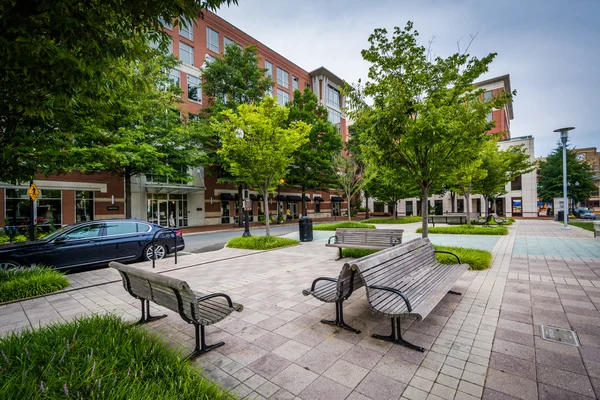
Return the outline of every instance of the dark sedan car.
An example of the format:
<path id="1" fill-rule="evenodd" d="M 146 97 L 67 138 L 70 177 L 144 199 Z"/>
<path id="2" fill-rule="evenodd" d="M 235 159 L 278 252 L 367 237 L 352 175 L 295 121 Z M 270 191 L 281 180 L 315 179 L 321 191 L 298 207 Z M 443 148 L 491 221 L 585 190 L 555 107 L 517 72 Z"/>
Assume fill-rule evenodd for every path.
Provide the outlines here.
<path id="1" fill-rule="evenodd" d="M 152 237 L 159 230 L 165 228 L 152 223 L 131 219 L 90 221 L 71 225 L 62 228 L 37 241 L 0 246 L 0 268 L 12 267 L 23 265 L 27 266 L 39 264 L 53 267 L 60 270 L 68 270 L 106 265 L 111 261 L 130 262 L 138 260 L 151 260 L 156 253 L 156 259 L 160 259 L 175 251 L 175 237 L 177 242 L 177 251 L 183 250 L 185 246 L 181 231 L 173 229 L 158 234 L 156 240 L 156 249 L 152 249 Z"/>

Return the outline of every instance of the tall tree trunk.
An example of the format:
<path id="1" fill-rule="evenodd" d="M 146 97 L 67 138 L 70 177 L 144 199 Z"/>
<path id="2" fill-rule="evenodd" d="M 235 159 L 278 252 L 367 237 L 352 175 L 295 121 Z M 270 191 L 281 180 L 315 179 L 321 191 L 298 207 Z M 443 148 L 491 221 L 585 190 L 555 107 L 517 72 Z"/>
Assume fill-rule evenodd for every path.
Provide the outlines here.
<path id="1" fill-rule="evenodd" d="M 486 209 L 485 213 L 486 219 L 489 215 L 490 206 L 489 203 L 489 198 L 487 196 L 483 195 L 482 197 L 483 197 L 486 207 Z"/>
<path id="2" fill-rule="evenodd" d="M 369 209 L 369 195 L 367 191 L 365 191 L 364 194 L 365 194 L 366 208 L 366 212 L 365 219 L 369 219 L 370 218 Z"/>
<path id="3" fill-rule="evenodd" d="M 352 200 L 349 196 L 348 198 L 348 206 L 347 210 L 348 216 L 348 221 L 352 222 L 351 221 L 351 202 Z M 340 210 L 341 212 L 341 208 L 340 206 Z"/>
<path id="4" fill-rule="evenodd" d="M 396 200 L 394 200 L 393 207 L 394 207 L 393 212 L 393 218 L 396 219 L 398 218 L 398 201 Z"/>
<path id="5" fill-rule="evenodd" d="M 242 185 L 239 185 L 238 188 L 238 204 L 237 202 L 238 208 L 238 227 L 242 227 L 244 226 L 244 222 L 243 197 L 242 191 L 243 189 Z"/>
<path id="6" fill-rule="evenodd" d="M 126 167 L 124 176 L 125 180 L 125 217 L 128 219 L 132 218 L 132 212 L 131 189 L 131 178 L 132 178 L 130 169 Z"/>
<path id="7" fill-rule="evenodd" d="M 470 191 L 471 185 L 469 185 L 467 190 L 463 191 L 463 195 L 465 198 L 466 206 L 467 222 L 467 226 L 470 227 L 471 225 L 471 218 L 470 214 L 471 206 L 470 195 Z"/>
<path id="8" fill-rule="evenodd" d="M 265 183 L 263 194 L 264 207 L 266 228 L 266 236 L 270 236 L 270 217 L 268 203 L 268 199 L 267 201 L 268 195 L 268 191 L 269 185 Z"/>
<path id="9" fill-rule="evenodd" d="M 456 206 L 455 202 L 456 198 L 456 193 L 453 191 L 450 192 L 451 202 L 451 212 L 454 213 L 456 212 Z"/>
<path id="10" fill-rule="evenodd" d="M 421 214 L 423 219 L 422 222 L 422 238 L 428 238 L 428 214 L 429 210 L 428 191 L 428 187 L 422 187 L 421 200 Z"/>

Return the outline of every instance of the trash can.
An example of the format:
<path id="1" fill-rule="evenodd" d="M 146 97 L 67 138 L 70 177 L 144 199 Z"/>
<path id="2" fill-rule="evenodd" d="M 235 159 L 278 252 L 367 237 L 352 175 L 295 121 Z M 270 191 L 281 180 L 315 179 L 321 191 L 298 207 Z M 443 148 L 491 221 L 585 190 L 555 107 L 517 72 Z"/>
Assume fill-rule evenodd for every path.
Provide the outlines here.
<path id="1" fill-rule="evenodd" d="M 301 242 L 305 242 L 312 241 L 313 239 L 313 232 L 312 219 L 306 216 L 302 216 L 304 217 L 299 218 L 299 234 L 300 240 Z"/>
<path id="2" fill-rule="evenodd" d="M 555 214 L 555 220 L 560 222 L 564 221 L 564 212 L 562 209 Z M 569 220 L 569 216 L 567 214 L 567 220 Z"/>

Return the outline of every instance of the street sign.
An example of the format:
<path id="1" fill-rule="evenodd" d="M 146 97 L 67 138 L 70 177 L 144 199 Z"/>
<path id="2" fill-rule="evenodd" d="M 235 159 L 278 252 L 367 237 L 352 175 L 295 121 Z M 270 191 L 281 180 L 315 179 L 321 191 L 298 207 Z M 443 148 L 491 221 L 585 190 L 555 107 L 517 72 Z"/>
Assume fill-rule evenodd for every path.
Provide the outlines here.
<path id="1" fill-rule="evenodd" d="M 244 199 L 244 210 L 252 211 L 252 200 L 250 199 Z"/>
<path id="2" fill-rule="evenodd" d="M 32 201 L 35 201 L 40 194 L 40 191 L 34 183 L 33 182 L 27 192 L 29 195 Z"/>

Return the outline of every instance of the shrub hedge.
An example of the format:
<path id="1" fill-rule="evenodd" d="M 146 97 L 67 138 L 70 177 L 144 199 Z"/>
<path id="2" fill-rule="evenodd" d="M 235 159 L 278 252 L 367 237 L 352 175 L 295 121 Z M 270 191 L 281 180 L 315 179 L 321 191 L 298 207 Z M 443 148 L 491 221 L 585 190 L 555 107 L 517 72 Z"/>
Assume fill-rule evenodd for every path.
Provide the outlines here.
<path id="1" fill-rule="evenodd" d="M 65 288 L 69 285 L 69 281 L 62 273 L 50 268 L 42 266 L 29 267 L 8 269 L 0 269 L 0 302 L 12 301 L 45 294 L 57 291 Z"/>
<path id="2" fill-rule="evenodd" d="M 406 217 L 403 217 L 395 219 L 393 218 L 379 218 L 367 219 L 362 221 L 363 223 L 376 224 L 404 224 L 418 222 L 422 222 L 422 217 L 416 216 L 410 216 Z"/>
<path id="3" fill-rule="evenodd" d="M 508 228 L 499 226 L 497 227 L 487 227 L 473 226 L 469 227 L 466 225 L 458 225 L 456 226 L 432 227 L 427 228 L 430 234 L 454 234 L 477 235 L 508 235 Z M 422 233 L 422 228 L 418 228 L 416 232 L 418 233 Z"/>
<path id="4" fill-rule="evenodd" d="M 334 231 L 338 228 L 354 228 L 373 229 L 377 228 L 373 225 L 358 222 L 354 222 L 346 221 L 348 222 L 343 222 L 331 224 L 321 224 L 313 226 L 313 230 L 322 231 Z"/>
<path id="5" fill-rule="evenodd" d="M 233 248 L 255 250 L 265 250 L 295 245 L 300 242 L 296 240 L 275 236 L 253 236 L 249 237 L 239 237 L 231 239 L 227 242 L 226 247 Z"/>

